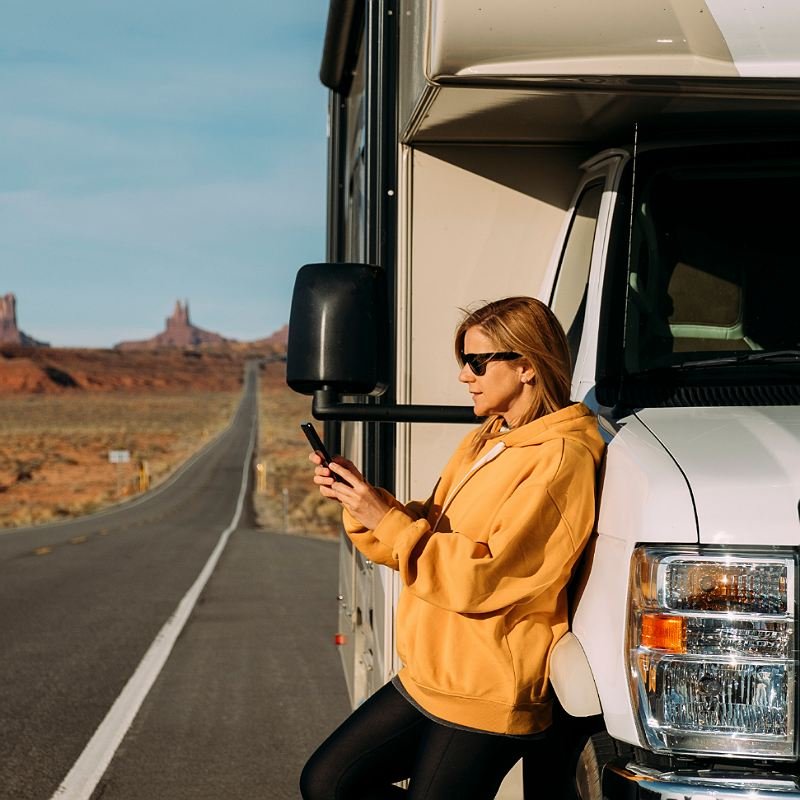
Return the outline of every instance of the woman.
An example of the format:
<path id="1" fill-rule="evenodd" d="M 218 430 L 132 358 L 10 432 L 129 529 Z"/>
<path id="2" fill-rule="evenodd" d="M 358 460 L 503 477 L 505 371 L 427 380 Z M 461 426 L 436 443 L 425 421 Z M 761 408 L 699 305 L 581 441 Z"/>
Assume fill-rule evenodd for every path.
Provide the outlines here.
<path id="1" fill-rule="evenodd" d="M 397 613 L 397 651 L 404 666 L 395 678 L 360 706 L 311 757 L 300 780 L 304 800 L 335 800 L 404 797 L 415 800 L 493 798 L 505 774 L 523 753 L 542 752 L 544 736 L 552 718 L 548 684 L 548 656 L 554 644 L 568 628 L 566 584 L 595 523 L 595 476 L 604 448 L 592 414 L 583 404 L 570 402 L 570 359 L 564 332 L 548 307 L 533 298 L 514 297 L 490 303 L 467 315 L 455 334 L 455 352 L 462 367 L 459 378 L 470 390 L 476 415 L 487 419 L 463 440 L 444 470 L 429 501 L 404 505 L 384 490 L 371 487 L 352 463 L 340 457 L 327 469 L 312 455 L 319 492 L 343 506 L 344 528 L 356 547 L 369 559 L 400 571 L 403 587 Z M 410 778 L 408 792 L 392 785 Z M 333 482 L 331 470 L 349 483 Z"/>

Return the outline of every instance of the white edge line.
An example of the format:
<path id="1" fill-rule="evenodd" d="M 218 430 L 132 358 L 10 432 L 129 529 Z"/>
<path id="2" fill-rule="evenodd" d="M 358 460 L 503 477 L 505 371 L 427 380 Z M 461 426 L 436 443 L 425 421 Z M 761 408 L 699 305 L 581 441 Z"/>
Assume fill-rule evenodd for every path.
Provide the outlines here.
<path id="1" fill-rule="evenodd" d="M 89 800 L 158 676 L 209 578 L 212 574 L 231 533 L 237 526 L 242 513 L 257 426 L 254 425 L 247 451 L 238 501 L 232 522 L 223 532 L 215 548 L 199 575 L 155 638 L 133 674 L 69 772 L 50 800 Z"/>

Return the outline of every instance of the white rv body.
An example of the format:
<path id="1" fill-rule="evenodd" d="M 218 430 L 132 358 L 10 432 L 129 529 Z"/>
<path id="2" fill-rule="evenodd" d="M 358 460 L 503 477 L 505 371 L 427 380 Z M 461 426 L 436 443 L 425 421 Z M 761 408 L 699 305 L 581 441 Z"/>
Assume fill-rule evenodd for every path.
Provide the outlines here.
<path id="1" fill-rule="evenodd" d="M 614 231 L 619 229 L 621 188 L 638 158 L 733 142 L 758 150 L 759 132 L 718 129 L 714 120 L 746 121 L 749 114 L 776 114 L 771 141 L 793 141 L 800 107 L 800 7 L 789 1 L 744 6 L 723 0 L 655 2 L 627 0 L 592 5 L 576 0 L 554 3 L 508 0 L 479 4 L 453 0 L 366 3 L 364 30 L 352 61 L 354 76 L 347 89 L 332 94 L 333 130 L 346 131 L 336 175 L 339 234 L 330 260 L 375 260 L 380 253 L 393 263 L 394 391 L 398 404 L 462 405 L 468 401 L 452 353 L 452 334 L 465 307 L 510 295 L 533 295 L 551 303 L 567 329 L 583 314 L 574 366 L 573 397 L 599 410 L 608 448 L 602 479 L 597 529 L 573 611 L 572 637 L 553 661 L 553 682 L 567 711 L 581 717 L 601 712 L 606 734 L 645 753 L 651 746 L 636 711 L 630 658 L 632 557 L 642 545 L 728 548 L 732 554 L 765 547 L 796 552 L 800 541 L 800 406 L 767 398 L 764 402 L 635 406 L 613 413 L 595 397 Z M 400 588 L 397 575 L 367 562 L 342 539 L 340 624 L 347 641 L 341 649 L 353 704 L 360 703 L 399 669 L 394 647 L 394 611 Z M 680 753 L 684 778 L 660 763 L 619 768 L 604 798 L 632 797 L 800 797 L 800 785 L 782 759 L 744 762 L 734 749 L 740 775 L 734 780 L 714 772 L 709 759 Z M 427 498 L 448 456 L 468 429 L 461 425 L 398 423 L 390 443 L 394 493 L 402 500 Z M 395 88 L 395 113 L 381 173 L 369 168 L 370 135 L 387 134 L 369 97 L 378 61 L 385 58 L 386 37 L 392 37 L 396 73 L 380 75 Z M 340 427 L 342 453 L 358 462 L 373 455 L 366 424 L 346 423 Z M 381 203 L 382 223 L 394 231 L 386 251 L 378 251 L 369 213 Z M 676 339 L 705 336 L 683 321 L 672 326 Z M 566 689 L 571 669 L 580 686 Z"/>

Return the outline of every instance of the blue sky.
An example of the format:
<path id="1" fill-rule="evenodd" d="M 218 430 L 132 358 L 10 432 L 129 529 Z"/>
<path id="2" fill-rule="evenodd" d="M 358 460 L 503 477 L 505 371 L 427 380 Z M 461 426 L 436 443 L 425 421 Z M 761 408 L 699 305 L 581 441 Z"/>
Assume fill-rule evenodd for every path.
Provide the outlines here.
<path id="1" fill-rule="evenodd" d="M 160 331 L 177 298 L 188 299 L 193 323 L 243 341 L 266 336 L 288 321 L 291 287 L 298 266 L 324 258 L 327 95 L 318 78 L 328 0 L 233 0 L 224 4 L 207 0 L 164 0 L 135 3 L 112 0 L 4 0 L 0 44 L 0 294 L 16 293 L 19 326 L 28 334 L 58 346 L 108 347 L 121 340 L 148 337 Z"/>

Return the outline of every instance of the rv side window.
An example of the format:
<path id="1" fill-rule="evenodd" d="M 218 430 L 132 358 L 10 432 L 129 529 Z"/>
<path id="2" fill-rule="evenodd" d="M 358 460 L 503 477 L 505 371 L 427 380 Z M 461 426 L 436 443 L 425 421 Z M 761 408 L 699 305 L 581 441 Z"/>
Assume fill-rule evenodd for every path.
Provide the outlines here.
<path id="1" fill-rule="evenodd" d="M 355 126 L 347 163 L 349 174 L 346 190 L 348 239 L 347 244 L 347 259 L 356 262 L 364 262 L 366 258 L 366 116 L 363 93 L 358 101 L 354 122 Z"/>
<path id="2" fill-rule="evenodd" d="M 554 312 L 562 324 L 567 335 L 573 366 L 578 353 L 583 325 L 587 296 L 589 275 L 597 220 L 603 191 L 603 182 L 599 181 L 588 185 L 578 199 L 563 250 L 550 304 Z"/>

